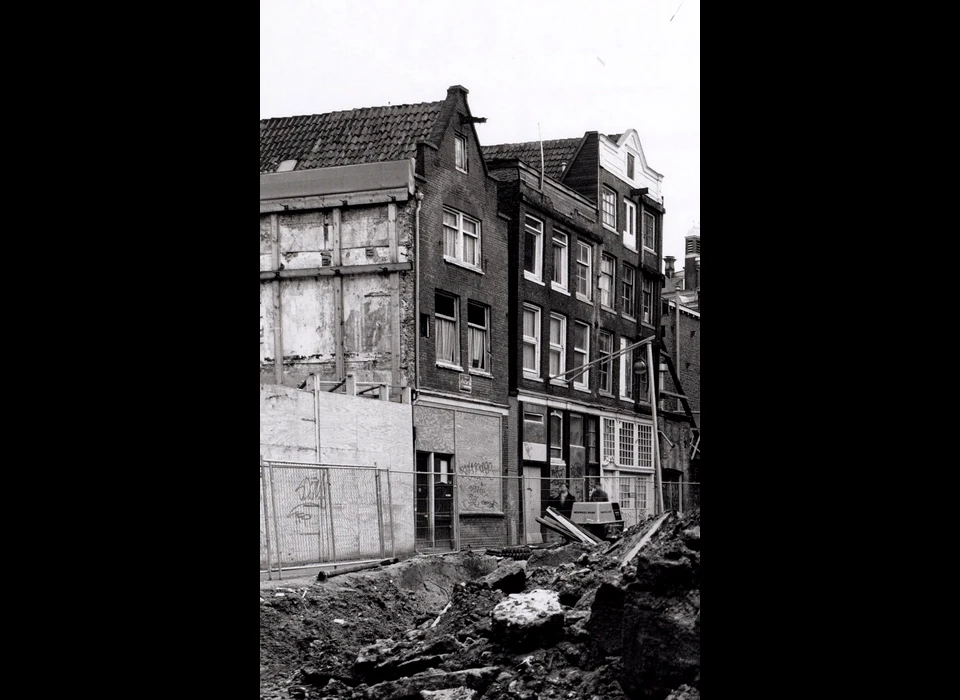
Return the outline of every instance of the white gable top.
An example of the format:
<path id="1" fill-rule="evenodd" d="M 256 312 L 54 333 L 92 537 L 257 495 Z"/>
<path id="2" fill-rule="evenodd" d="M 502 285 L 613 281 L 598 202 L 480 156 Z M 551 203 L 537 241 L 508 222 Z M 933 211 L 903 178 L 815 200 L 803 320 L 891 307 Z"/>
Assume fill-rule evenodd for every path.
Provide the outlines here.
<path id="1" fill-rule="evenodd" d="M 639 136 L 634 128 L 622 133 L 617 141 L 612 140 L 608 136 L 601 134 L 599 139 L 600 163 L 603 168 L 635 187 L 645 187 L 649 189 L 648 196 L 662 203 L 663 198 L 662 191 L 662 183 L 664 176 L 648 165 Z M 635 160 L 634 174 L 633 178 L 628 177 L 627 160 L 627 155 L 633 155 Z"/>

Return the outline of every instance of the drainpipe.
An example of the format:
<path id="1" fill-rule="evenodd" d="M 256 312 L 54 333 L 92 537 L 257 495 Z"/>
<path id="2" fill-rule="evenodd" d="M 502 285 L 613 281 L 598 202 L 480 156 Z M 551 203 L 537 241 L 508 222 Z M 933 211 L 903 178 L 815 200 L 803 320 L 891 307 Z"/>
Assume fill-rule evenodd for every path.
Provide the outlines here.
<path id="1" fill-rule="evenodd" d="M 418 398 L 420 387 L 420 340 L 421 335 L 420 318 L 420 213 L 424 196 L 418 189 L 415 194 L 417 202 L 415 213 L 415 249 L 414 254 L 415 276 L 415 367 L 414 388 Z"/>

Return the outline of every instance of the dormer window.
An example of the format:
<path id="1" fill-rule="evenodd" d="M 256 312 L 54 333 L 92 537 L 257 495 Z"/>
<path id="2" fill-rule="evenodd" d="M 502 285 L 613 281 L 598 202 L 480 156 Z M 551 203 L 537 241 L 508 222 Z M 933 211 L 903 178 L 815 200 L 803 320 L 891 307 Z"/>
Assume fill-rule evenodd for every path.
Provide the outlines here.
<path id="1" fill-rule="evenodd" d="M 297 159 L 289 159 L 281 162 L 277 168 L 276 172 L 289 172 L 294 171 L 298 163 Z"/>
<path id="2" fill-rule="evenodd" d="M 626 157 L 627 161 L 627 177 L 632 180 L 635 179 L 635 158 L 633 154 L 628 153 Z"/>
<path id="3" fill-rule="evenodd" d="M 457 170 L 464 172 L 468 172 L 468 162 L 466 138 L 458 135 L 455 138 L 455 163 Z"/>

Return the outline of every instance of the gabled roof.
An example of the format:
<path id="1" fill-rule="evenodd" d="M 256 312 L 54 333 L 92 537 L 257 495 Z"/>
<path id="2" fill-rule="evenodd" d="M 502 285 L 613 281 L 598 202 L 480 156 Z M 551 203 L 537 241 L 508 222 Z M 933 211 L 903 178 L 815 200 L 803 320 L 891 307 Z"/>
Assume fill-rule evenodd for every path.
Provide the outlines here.
<path id="1" fill-rule="evenodd" d="M 399 160 L 416 156 L 417 142 L 427 140 L 436 123 L 444 101 L 427 103 L 365 108 L 314 115 L 266 119 L 260 121 L 260 173 L 274 173 L 282 161 L 297 160 L 296 170 L 301 170 Z"/>
<path id="2" fill-rule="evenodd" d="M 543 141 L 544 175 L 560 181 L 564 172 L 561 166 L 565 163 L 569 166 L 577 152 L 583 138 L 578 138 Z M 481 147 L 485 161 L 518 159 L 539 172 L 541 166 L 540 141 L 522 143 L 494 145 Z"/>

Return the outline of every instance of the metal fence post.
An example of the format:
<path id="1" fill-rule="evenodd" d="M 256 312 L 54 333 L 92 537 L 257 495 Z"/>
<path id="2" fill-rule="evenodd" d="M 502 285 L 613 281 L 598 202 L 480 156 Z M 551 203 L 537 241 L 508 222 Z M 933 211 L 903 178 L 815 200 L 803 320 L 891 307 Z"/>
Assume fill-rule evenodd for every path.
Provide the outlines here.
<path id="1" fill-rule="evenodd" d="M 326 475 L 326 484 L 329 507 L 328 512 L 328 517 L 330 529 L 331 560 L 336 561 L 335 531 L 333 515 L 333 509 L 332 486 L 330 476 L 330 468 L 325 469 Z"/>
<path id="2" fill-rule="evenodd" d="M 375 462 L 375 483 L 377 510 L 380 552 L 381 560 L 384 556 L 385 549 L 384 540 L 384 521 L 382 508 L 383 504 L 381 481 L 381 476 L 379 468 Z"/>
<path id="3" fill-rule="evenodd" d="M 395 530 L 392 503 L 392 474 L 389 469 L 387 472 L 387 492 L 388 510 L 390 517 L 391 550 L 391 557 L 395 559 L 396 556 Z"/>
<path id="4" fill-rule="evenodd" d="M 277 519 L 276 494 L 274 480 L 274 469 L 272 464 L 268 466 L 270 478 L 270 493 L 274 522 L 274 529 L 277 540 L 277 558 L 278 578 L 282 581 L 282 569 L 280 547 L 280 533 Z"/>
<path id="5" fill-rule="evenodd" d="M 268 580 L 272 580 L 271 562 L 272 558 L 271 551 L 271 544 L 269 520 L 270 519 L 268 503 L 267 487 L 264 472 L 263 458 L 261 454 L 260 459 L 260 479 L 263 498 L 264 520 L 264 528 L 266 543 Z"/>

